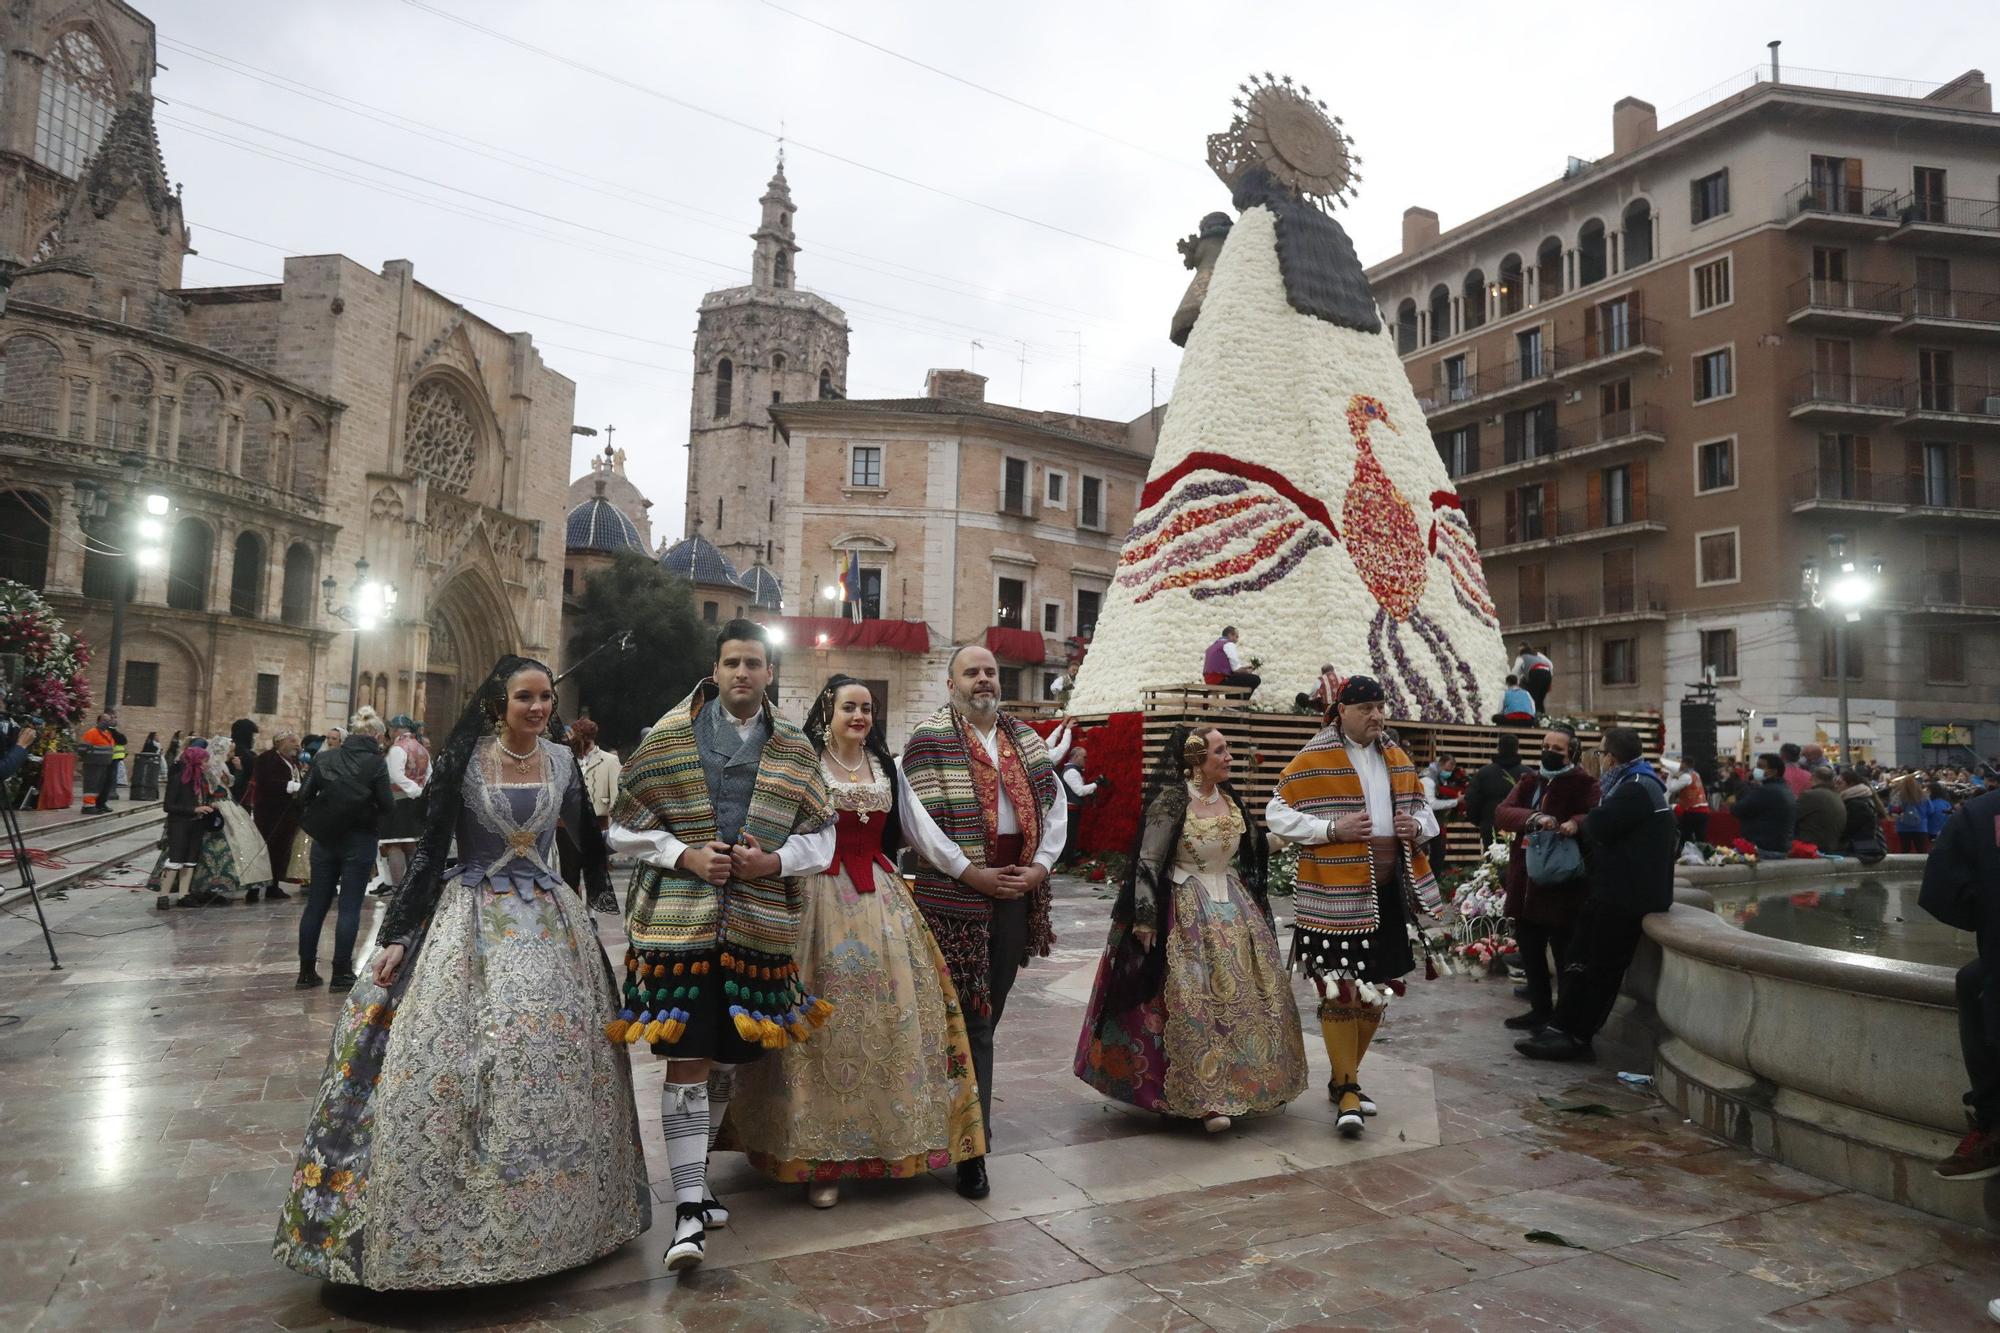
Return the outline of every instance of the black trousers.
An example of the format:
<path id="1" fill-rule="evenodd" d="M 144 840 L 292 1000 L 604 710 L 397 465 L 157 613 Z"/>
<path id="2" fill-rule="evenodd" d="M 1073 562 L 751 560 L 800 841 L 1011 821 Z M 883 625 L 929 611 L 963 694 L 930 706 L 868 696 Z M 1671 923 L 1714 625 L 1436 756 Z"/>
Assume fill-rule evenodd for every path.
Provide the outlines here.
<path id="1" fill-rule="evenodd" d="M 1595 900 L 1586 905 L 1570 944 L 1569 960 L 1564 969 L 1562 986 L 1552 1025 L 1578 1039 L 1588 1042 L 1603 1025 L 1616 1002 L 1625 973 L 1643 937 L 1644 914 L 1631 912 Z"/>
<path id="2" fill-rule="evenodd" d="M 2000 1129 L 2000 996 L 1985 959 L 1975 958 L 1960 969 L 1956 977 L 1956 998 L 1962 1053 L 1971 1088 L 1963 1098 L 1976 1125 L 1987 1130 Z"/>
<path id="3" fill-rule="evenodd" d="M 1253 691 L 1261 686 L 1261 676 L 1250 672 L 1232 672 L 1225 675 L 1221 684 L 1228 687 L 1245 687 Z"/>
<path id="4" fill-rule="evenodd" d="M 1523 685 L 1533 699 L 1537 714 L 1545 713 L 1545 699 L 1552 686 L 1553 677 L 1550 668 L 1536 667 L 1530 670 Z"/>
<path id="5" fill-rule="evenodd" d="M 1008 900 L 995 900 L 992 905 L 988 962 L 991 1011 L 987 1016 L 966 1012 L 965 1017 L 989 1150 L 994 1142 L 992 1102 L 995 1033 L 1027 949 L 1027 898 Z"/>
<path id="6" fill-rule="evenodd" d="M 1706 809 L 1689 809 L 1680 812 L 1677 817 L 1677 821 L 1682 839 L 1688 842 L 1707 843 L 1707 830 L 1711 811 Z"/>
<path id="7" fill-rule="evenodd" d="M 1515 933 L 1530 1009 L 1538 1014 L 1551 1015 L 1555 1008 L 1554 977 L 1562 972 L 1568 961 L 1571 934 L 1570 930 L 1522 920 L 1516 923 Z M 1549 958 L 1551 952 L 1555 958 L 1552 972 Z"/>

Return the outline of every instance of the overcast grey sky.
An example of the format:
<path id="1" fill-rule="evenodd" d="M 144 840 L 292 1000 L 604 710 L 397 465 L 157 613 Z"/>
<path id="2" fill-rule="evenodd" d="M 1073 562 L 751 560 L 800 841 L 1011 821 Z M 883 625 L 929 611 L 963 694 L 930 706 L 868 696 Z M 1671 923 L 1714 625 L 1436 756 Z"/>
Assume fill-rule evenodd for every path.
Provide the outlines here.
<path id="1" fill-rule="evenodd" d="M 1514 6 L 1453 2 L 1414 7 L 1336 3 L 1154 4 L 1048 0 L 972 5 L 791 0 L 543 0 L 136 0 L 160 29 L 161 145 L 196 236 L 189 284 L 241 283 L 277 275 L 283 253 L 341 252 L 373 268 L 393 258 L 503 327 L 531 331 L 549 362 L 576 381 L 579 424 L 616 427 L 635 479 L 655 502 L 655 535 L 680 531 L 694 311 L 703 291 L 747 282 L 751 232 L 782 124 L 803 252 L 798 277 L 845 308 L 852 328 L 851 396 L 914 396 L 928 367 L 977 365 L 994 400 L 1069 411 L 1079 400 L 1089 414 L 1128 419 L 1169 393 L 1179 354 L 1164 335 L 1186 278 L 1173 243 L 1228 199 L 1202 164 L 1205 136 L 1227 126 L 1235 83 L 1253 69 L 1292 74 L 1342 115 L 1364 161 L 1359 199 L 1341 216 L 1366 263 L 1395 252 L 1405 206 L 1431 206 L 1449 227 L 1558 175 L 1566 157 L 1608 153 L 1611 103 L 1630 93 L 1668 111 L 1765 62 L 1765 41 L 1782 37 L 1787 65 L 1938 82 L 1974 65 L 2000 73 L 2000 4 L 1833 0 L 1590 6 L 1576 22 Z M 594 446 L 579 440 L 573 473 Z"/>

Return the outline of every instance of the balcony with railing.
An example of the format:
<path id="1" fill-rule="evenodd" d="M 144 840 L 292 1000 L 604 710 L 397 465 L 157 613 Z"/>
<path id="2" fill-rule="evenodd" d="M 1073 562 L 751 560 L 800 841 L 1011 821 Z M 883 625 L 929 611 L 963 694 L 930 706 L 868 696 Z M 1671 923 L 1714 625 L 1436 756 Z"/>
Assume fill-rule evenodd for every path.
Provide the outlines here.
<path id="1" fill-rule="evenodd" d="M 1649 317 L 1606 316 L 1606 307 L 1598 307 L 1598 328 L 1583 339 L 1559 349 L 1560 365 L 1556 372 L 1557 379 L 1579 378 L 1635 363 L 1656 360 L 1663 356 L 1663 327 L 1660 321 Z"/>
<path id="2" fill-rule="evenodd" d="M 1660 446 L 1665 444 L 1664 413 L 1653 403 L 1644 403 L 1602 415 L 1591 421 L 1567 427 L 1546 428 L 1503 440 L 1498 458 L 1485 449 L 1473 455 L 1474 467 L 1451 474 L 1460 486 L 1501 480 L 1584 458 Z"/>
<path id="3" fill-rule="evenodd" d="M 1896 334 L 1910 334 L 1954 340 L 2000 341 L 2000 293 L 1916 286 L 1897 289 L 1896 306 L 1899 317 L 1892 330 Z"/>
<path id="4" fill-rule="evenodd" d="M 1605 624 L 1648 620 L 1663 621 L 1666 616 L 1666 586 L 1660 582 L 1645 581 L 1631 584 L 1607 585 L 1593 591 L 1561 594 L 1556 598 L 1555 617 L 1559 625 Z"/>
<path id="5" fill-rule="evenodd" d="M 1985 575 L 1968 575 L 1958 571 L 1923 571 L 1904 580 L 1899 584 L 1892 600 L 1902 602 L 1905 612 L 1989 616 L 2000 610 L 2000 577 Z"/>
<path id="6" fill-rule="evenodd" d="M 1903 421 L 1905 425 L 1925 429 L 1984 434 L 2000 432 L 2000 385 L 1912 380 L 1902 385 Z"/>
<path id="7" fill-rule="evenodd" d="M 1793 512 L 1822 511 L 1856 513 L 1870 512 L 1890 514 L 1900 518 L 1967 518 L 1979 522 L 2000 521 L 2000 483 L 1984 482 L 1954 473 L 1933 472 L 1887 475 L 1833 467 L 1807 469 L 1793 475 Z"/>
<path id="8" fill-rule="evenodd" d="M 1891 233 L 1902 223 L 1896 209 L 1895 193 L 1892 189 L 1844 185 L 1827 182 L 1806 182 L 1793 187 L 1786 195 L 1786 226 L 1791 229 L 1808 230 L 1823 234 L 1853 236 Z"/>
<path id="9" fill-rule="evenodd" d="M 1963 247 L 2000 249 L 2000 201 L 1911 193 L 1901 195 L 1893 201 L 1892 210 L 1899 224 L 1890 239 L 1929 246 L 1948 245 Z"/>
<path id="10" fill-rule="evenodd" d="M 1807 371 L 1795 377 L 1791 385 L 1791 418 L 1802 420 L 1838 421 L 1853 420 L 1896 420 L 1904 415 L 1902 381 L 1892 377 L 1861 375 L 1843 371 Z"/>
<path id="11" fill-rule="evenodd" d="M 1498 607 L 1502 624 L 1508 631 L 1535 628 L 1554 628 L 1556 598 L 1550 594 L 1517 594 L 1510 607 L 1503 599 Z"/>
<path id="12" fill-rule="evenodd" d="M 1000 488 L 996 505 L 996 513 L 1001 516 L 1029 519 L 1035 518 L 1037 509 L 1035 496 L 1025 484 L 1020 486 L 1004 485 Z"/>
<path id="13" fill-rule="evenodd" d="M 1481 553 L 1513 552 L 1547 546 L 1577 544 L 1607 537 L 1665 531 L 1665 523 L 1650 514 L 1650 505 L 1637 497 L 1552 512 L 1517 512 L 1509 522 L 1506 518 L 1485 520 L 1478 531 Z"/>
<path id="14" fill-rule="evenodd" d="M 1557 349 L 1549 348 L 1536 355 L 1466 372 L 1457 380 L 1447 381 L 1440 377 L 1429 394 L 1422 401 L 1428 418 L 1433 420 L 1478 409 L 1490 409 L 1533 394 L 1546 388 L 1559 371 L 1560 355 Z"/>
<path id="15" fill-rule="evenodd" d="M 1865 331 L 1870 328 L 1896 325 L 1901 313 L 1898 301 L 1899 287 L 1887 282 L 1804 277 L 1787 287 L 1788 323 L 1804 328 L 1846 331 Z"/>

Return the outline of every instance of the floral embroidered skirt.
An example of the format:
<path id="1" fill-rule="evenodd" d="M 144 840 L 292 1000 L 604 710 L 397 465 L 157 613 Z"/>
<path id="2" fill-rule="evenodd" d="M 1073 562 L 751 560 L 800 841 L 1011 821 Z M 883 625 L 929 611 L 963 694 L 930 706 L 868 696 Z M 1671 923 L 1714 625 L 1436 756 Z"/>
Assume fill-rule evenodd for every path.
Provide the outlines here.
<path id="1" fill-rule="evenodd" d="M 531 898 L 460 883 L 446 886 L 439 908 L 394 987 L 385 991 L 365 976 L 352 992 L 335 1029 L 327 1068 L 278 1227 L 273 1253 L 281 1263 L 314 1277 L 381 1290 L 449 1288 L 517 1281 L 579 1265 L 616 1249 L 650 1226 L 651 1208 L 627 1053 L 603 1037 L 615 1003 L 612 979 L 587 911 L 568 889 L 536 891 Z"/>
<path id="2" fill-rule="evenodd" d="M 857 893 L 844 871 L 810 877 L 803 886 L 798 956 L 806 989 L 834 1004 L 834 1014 L 809 1042 L 787 1046 L 772 1057 L 740 1069 L 718 1148 L 743 1150 L 755 1168 L 781 1181 L 908 1177 L 985 1153 L 985 1137 L 964 1019 L 942 955 L 902 880 L 877 864 L 873 893 Z"/>
<path id="3" fill-rule="evenodd" d="M 1114 923 L 1080 1035 L 1073 1072 L 1113 1100 L 1174 1117 L 1198 1118 L 1213 1114 L 1235 1115 L 1276 1110 L 1303 1093 L 1307 1067 L 1297 1008 L 1272 928 L 1241 881 L 1231 873 L 1226 902 L 1215 902 L 1197 880 L 1189 879 L 1174 887 L 1172 932 L 1167 936 L 1164 985 L 1159 996 L 1122 1014 L 1104 1015 L 1102 997 L 1125 927 Z"/>

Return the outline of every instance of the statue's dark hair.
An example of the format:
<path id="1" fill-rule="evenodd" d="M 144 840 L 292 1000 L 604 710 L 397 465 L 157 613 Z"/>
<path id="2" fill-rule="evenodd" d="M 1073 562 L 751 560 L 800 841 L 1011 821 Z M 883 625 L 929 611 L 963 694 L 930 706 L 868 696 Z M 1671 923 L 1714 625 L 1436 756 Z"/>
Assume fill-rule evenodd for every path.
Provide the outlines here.
<path id="1" fill-rule="evenodd" d="M 1256 167 L 1244 173 L 1233 190 L 1233 202 L 1240 211 L 1262 204 L 1276 214 L 1276 242 L 1288 303 L 1299 312 L 1343 327 L 1378 335 L 1383 327 L 1370 285 L 1350 239 L 1336 221 L 1279 181 L 1266 169 Z"/>

